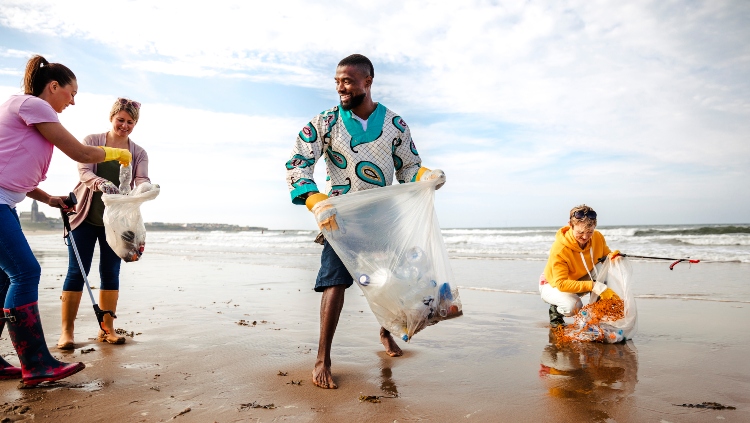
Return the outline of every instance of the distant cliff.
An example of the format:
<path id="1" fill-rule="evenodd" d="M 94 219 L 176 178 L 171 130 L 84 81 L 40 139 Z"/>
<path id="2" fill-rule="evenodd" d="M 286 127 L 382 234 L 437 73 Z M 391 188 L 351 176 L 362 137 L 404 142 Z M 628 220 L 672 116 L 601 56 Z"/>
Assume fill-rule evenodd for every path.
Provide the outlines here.
<path id="1" fill-rule="evenodd" d="M 229 232 L 252 231 L 264 231 L 268 229 L 264 227 L 252 227 L 227 224 L 213 223 L 174 223 L 150 222 L 145 224 L 146 230 L 149 231 L 225 231 Z"/>
<path id="2" fill-rule="evenodd" d="M 174 223 L 153 222 L 145 223 L 146 231 L 225 231 L 229 232 L 252 231 L 267 231 L 266 227 L 253 227 L 215 223 Z M 23 230 L 30 231 L 63 229 L 62 219 L 60 217 L 52 218 L 47 217 L 43 212 L 39 212 L 37 201 L 33 200 L 31 212 L 21 212 L 19 218 Z"/>
<path id="3" fill-rule="evenodd" d="M 253 231 L 267 231 L 266 227 L 254 227 L 214 223 L 174 223 L 153 222 L 149 223 L 145 223 L 146 231 L 221 231 L 230 232 Z M 27 220 L 21 220 L 21 226 L 24 231 L 51 231 L 58 230 L 62 231 L 63 226 L 60 218 L 55 219 L 49 218 L 44 221 L 31 222 Z"/>

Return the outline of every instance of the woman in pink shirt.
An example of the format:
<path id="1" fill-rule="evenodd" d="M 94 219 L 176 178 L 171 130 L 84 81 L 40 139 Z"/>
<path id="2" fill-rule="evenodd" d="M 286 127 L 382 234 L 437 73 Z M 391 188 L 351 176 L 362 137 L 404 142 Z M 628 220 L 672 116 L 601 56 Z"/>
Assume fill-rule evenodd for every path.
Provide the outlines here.
<path id="1" fill-rule="evenodd" d="M 0 358 L 0 379 L 22 379 L 25 385 L 30 386 L 67 377 L 83 369 L 83 363 L 63 363 L 51 356 L 45 341 L 38 309 L 38 288 L 41 270 L 22 231 L 16 210 L 16 204 L 28 197 L 57 208 L 65 208 L 63 196 L 52 196 L 37 187 L 45 179 L 54 147 L 79 163 L 97 163 L 107 160 L 117 160 L 128 165 L 133 158 L 127 149 L 83 145 L 61 125 L 57 116 L 69 105 L 73 105 L 78 86 L 74 73 L 62 64 L 49 62 L 41 56 L 34 56 L 28 61 L 24 77 L 24 95 L 15 95 L 0 106 L 0 297 L 4 302 L 4 318 L 0 319 L 0 333 L 6 325 L 21 364 L 20 370 Z"/>

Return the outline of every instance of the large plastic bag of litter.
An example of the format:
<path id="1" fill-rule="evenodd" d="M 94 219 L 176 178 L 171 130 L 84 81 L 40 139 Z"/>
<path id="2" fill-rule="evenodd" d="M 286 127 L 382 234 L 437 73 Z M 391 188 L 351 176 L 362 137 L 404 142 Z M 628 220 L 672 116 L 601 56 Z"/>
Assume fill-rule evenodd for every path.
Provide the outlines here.
<path id="1" fill-rule="evenodd" d="M 134 190 L 130 191 L 130 166 L 122 166 L 120 174 L 120 194 L 102 194 L 102 200 L 105 206 L 103 218 L 107 243 L 120 258 L 127 262 L 139 261 L 145 249 L 146 230 L 140 211 L 140 207 L 143 202 L 152 200 L 158 196 L 160 192 L 159 185 L 144 182 L 137 186 Z"/>
<path id="2" fill-rule="evenodd" d="M 452 274 L 434 206 L 435 186 L 445 181 L 437 180 L 403 184 L 356 192 L 330 198 L 317 204 L 313 211 L 326 239 L 331 245 L 363 292 L 372 310 L 382 327 L 406 341 L 423 328 L 441 321 L 462 315 L 462 307 L 457 288 Z"/>
<path id="3" fill-rule="evenodd" d="M 619 296 L 621 300 L 604 300 L 592 293 L 589 304 L 576 314 L 574 324 L 567 326 L 563 329 L 564 337 L 569 340 L 615 343 L 631 339 L 637 331 L 637 310 L 632 286 L 633 280 L 631 263 L 626 258 L 621 257 L 614 260 L 605 260 L 603 264 L 597 266 L 597 280 L 603 282 Z"/>

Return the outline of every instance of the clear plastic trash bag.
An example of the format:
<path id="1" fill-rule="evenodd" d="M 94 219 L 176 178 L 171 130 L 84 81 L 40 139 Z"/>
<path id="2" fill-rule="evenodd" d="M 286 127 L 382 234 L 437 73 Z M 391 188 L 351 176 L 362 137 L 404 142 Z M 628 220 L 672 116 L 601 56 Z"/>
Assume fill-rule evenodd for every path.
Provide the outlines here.
<path id="1" fill-rule="evenodd" d="M 608 343 L 616 343 L 631 339 L 637 331 L 637 309 L 632 287 L 633 280 L 632 267 L 627 258 L 621 257 L 613 261 L 608 259 L 597 268 L 597 280 L 606 283 L 623 301 L 624 311 L 622 319 L 614 321 L 601 321 L 598 325 L 590 324 L 584 309 L 577 313 L 574 325 L 570 331 L 566 330 L 567 335 L 581 341 L 598 341 Z M 596 302 L 600 298 L 592 292 L 589 304 Z"/>
<path id="2" fill-rule="evenodd" d="M 146 230 L 140 211 L 141 204 L 146 201 L 152 200 L 160 194 L 160 186 L 146 182 L 137 186 L 134 190 L 130 191 L 128 182 L 125 190 L 122 189 L 125 185 L 121 184 L 121 194 L 102 194 L 102 200 L 105 206 L 103 218 L 107 243 L 120 258 L 127 262 L 139 261 L 145 249 Z M 131 174 L 123 171 L 121 166 L 121 176 Z"/>
<path id="3" fill-rule="evenodd" d="M 452 274 L 434 206 L 435 186 L 444 181 L 437 180 L 396 185 L 336 196 L 316 204 L 313 211 L 326 239 L 331 245 L 363 292 L 372 310 L 381 326 L 405 341 L 424 328 L 440 321 L 462 315 L 462 307 L 457 288 Z"/>

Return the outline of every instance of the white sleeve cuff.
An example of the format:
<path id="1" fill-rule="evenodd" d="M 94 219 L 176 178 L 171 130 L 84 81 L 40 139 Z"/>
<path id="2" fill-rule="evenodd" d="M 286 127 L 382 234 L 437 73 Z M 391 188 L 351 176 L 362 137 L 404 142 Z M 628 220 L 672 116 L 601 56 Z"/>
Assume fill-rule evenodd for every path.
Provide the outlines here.
<path id="1" fill-rule="evenodd" d="M 597 295 L 601 295 L 607 288 L 607 287 L 608 286 L 603 283 L 599 282 L 595 282 L 592 291 L 594 293 Z"/>

